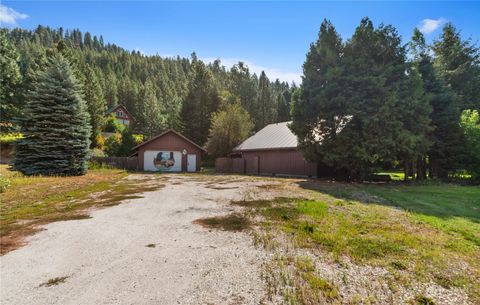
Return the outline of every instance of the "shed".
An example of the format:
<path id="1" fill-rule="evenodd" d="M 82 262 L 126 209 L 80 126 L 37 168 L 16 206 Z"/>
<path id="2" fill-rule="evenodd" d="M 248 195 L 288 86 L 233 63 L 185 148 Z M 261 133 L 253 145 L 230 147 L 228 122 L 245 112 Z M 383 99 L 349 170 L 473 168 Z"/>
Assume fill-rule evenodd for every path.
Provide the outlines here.
<path id="1" fill-rule="evenodd" d="M 134 155 L 138 155 L 138 169 L 146 171 L 177 172 L 187 171 L 192 172 L 199 171 L 202 157 L 202 155 L 205 151 L 202 147 L 192 141 L 181 134 L 174 130 L 170 129 L 133 148 Z"/>
<path id="2" fill-rule="evenodd" d="M 270 124 L 265 127 L 233 149 L 233 155 L 244 160 L 239 162 L 243 164 L 243 172 L 250 174 L 287 176 L 296 176 L 317 177 L 317 163 L 308 162 L 303 157 L 297 148 L 298 141 L 296 136 L 290 129 L 288 125 L 291 122 L 282 122 L 280 123 Z M 242 171 L 242 169 L 238 170 L 238 165 L 234 171 Z"/>

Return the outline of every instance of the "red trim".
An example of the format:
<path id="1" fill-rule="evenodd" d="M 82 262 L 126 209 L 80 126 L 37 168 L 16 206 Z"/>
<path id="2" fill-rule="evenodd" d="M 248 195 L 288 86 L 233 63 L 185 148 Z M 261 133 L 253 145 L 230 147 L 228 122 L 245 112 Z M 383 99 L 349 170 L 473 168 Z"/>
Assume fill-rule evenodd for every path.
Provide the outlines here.
<path id="1" fill-rule="evenodd" d="M 171 132 L 182 138 L 193 145 L 198 148 L 204 152 L 206 152 L 206 150 L 200 146 L 176 131 L 172 129 L 168 129 L 168 130 L 156 136 L 151 139 L 140 144 L 132 148 L 132 152 L 133 150 L 137 150 L 140 147 L 145 145 L 161 137 L 170 132 Z"/>

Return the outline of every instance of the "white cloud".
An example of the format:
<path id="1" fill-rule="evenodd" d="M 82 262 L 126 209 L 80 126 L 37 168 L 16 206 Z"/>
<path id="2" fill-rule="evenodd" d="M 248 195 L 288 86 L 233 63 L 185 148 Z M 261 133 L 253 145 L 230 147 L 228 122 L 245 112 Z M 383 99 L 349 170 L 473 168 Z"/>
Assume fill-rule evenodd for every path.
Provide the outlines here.
<path id="1" fill-rule="evenodd" d="M 18 12 L 13 9 L 6 6 L 0 4 L 0 24 L 15 25 L 17 20 L 22 20 L 28 18 L 28 15 L 21 13 Z"/>
<path id="2" fill-rule="evenodd" d="M 420 23 L 418 27 L 419 27 L 419 31 L 423 33 L 424 34 L 430 34 L 436 30 L 447 21 L 442 16 L 442 18 L 436 19 L 423 19 Z"/>
<path id="3" fill-rule="evenodd" d="M 229 68 L 241 61 L 248 66 L 250 73 L 256 73 L 258 77 L 263 70 L 271 81 L 275 81 L 277 79 L 290 83 L 295 82 L 298 86 L 301 82 L 301 73 L 290 71 L 284 71 L 274 68 L 265 67 L 254 63 L 250 61 L 246 60 L 230 58 L 199 58 L 203 61 L 209 63 L 213 62 L 217 59 L 220 59 L 222 65 Z"/>

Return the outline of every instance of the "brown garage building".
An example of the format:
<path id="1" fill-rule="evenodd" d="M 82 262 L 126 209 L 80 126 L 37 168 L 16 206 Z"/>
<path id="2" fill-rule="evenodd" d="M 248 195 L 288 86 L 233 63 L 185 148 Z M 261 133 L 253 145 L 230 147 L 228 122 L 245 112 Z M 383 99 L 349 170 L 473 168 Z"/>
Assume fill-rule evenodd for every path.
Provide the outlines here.
<path id="1" fill-rule="evenodd" d="M 133 148 L 135 152 L 134 155 L 138 155 L 138 169 L 146 171 L 177 172 L 187 171 L 192 172 L 199 171 L 202 155 L 205 151 L 203 148 L 174 130 L 170 129 L 159 135 Z"/>
<path id="2" fill-rule="evenodd" d="M 306 162 L 297 148 L 297 138 L 288 127 L 289 122 L 282 122 L 268 125 L 233 149 L 232 156 L 238 158 L 233 158 L 230 163 L 231 171 L 252 174 L 285 176 L 296 176 L 317 177 L 317 163 Z M 222 160 L 219 160 L 219 167 L 221 167 Z M 227 159 L 222 161 L 227 163 Z"/>

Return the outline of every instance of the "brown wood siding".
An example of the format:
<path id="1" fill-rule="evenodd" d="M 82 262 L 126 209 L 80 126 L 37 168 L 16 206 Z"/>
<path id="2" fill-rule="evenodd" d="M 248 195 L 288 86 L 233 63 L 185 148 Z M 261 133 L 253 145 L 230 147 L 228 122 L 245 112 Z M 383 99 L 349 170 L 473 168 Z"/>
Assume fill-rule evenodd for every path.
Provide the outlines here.
<path id="1" fill-rule="evenodd" d="M 283 150 L 255 151 L 246 151 L 241 153 L 246 162 L 245 168 L 246 173 L 254 174 L 273 175 L 312 176 L 312 177 L 317 176 L 317 167 L 316 163 L 312 163 L 305 161 L 300 153 L 294 149 L 287 149 Z"/>
<path id="2" fill-rule="evenodd" d="M 195 154 L 197 158 L 196 163 L 196 170 L 199 171 L 201 162 L 202 152 L 199 148 L 172 132 L 169 132 L 164 135 L 138 148 L 138 164 L 140 170 L 144 170 L 144 152 L 148 150 L 180 151 L 178 152 L 182 152 L 184 148 L 187 150 L 187 154 Z M 182 171 L 187 171 L 187 156 L 182 154 Z"/>

